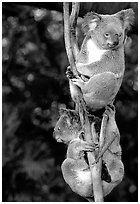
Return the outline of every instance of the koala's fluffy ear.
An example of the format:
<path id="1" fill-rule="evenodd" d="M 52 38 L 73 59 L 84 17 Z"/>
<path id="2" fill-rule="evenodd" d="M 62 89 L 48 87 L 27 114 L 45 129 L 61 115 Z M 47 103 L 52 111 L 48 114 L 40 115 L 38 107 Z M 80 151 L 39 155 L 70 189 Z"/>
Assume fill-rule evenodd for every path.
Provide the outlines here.
<path id="1" fill-rule="evenodd" d="M 59 110 L 59 114 L 60 116 L 63 115 L 67 115 L 67 109 L 65 108 L 60 108 Z"/>
<path id="2" fill-rule="evenodd" d="M 128 31 L 130 30 L 132 25 L 134 24 L 135 16 L 134 17 L 135 14 L 133 10 L 134 9 L 125 9 L 127 10 L 123 10 L 117 13 L 116 12 L 116 16 L 120 19 L 125 30 Z"/>
<path id="3" fill-rule="evenodd" d="M 83 21 L 82 28 L 84 32 L 84 34 L 87 34 L 89 31 L 94 30 L 101 19 L 101 16 L 98 14 L 94 12 L 88 12 L 84 17 Z"/>
<path id="4" fill-rule="evenodd" d="M 73 115 L 75 111 L 73 110 L 68 109 L 64 108 L 60 108 L 59 110 L 59 114 L 60 116 L 64 115 L 68 117 L 69 118 L 73 116 L 71 115 Z"/>

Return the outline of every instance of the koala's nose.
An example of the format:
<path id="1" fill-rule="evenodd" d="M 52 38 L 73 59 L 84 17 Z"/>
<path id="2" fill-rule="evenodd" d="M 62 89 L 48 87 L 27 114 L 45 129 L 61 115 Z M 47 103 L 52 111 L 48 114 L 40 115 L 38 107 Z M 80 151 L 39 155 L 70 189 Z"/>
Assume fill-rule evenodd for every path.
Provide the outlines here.
<path id="1" fill-rule="evenodd" d="M 115 34 L 113 37 L 113 45 L 115 46 L 119 44 L 119 38 L 118 34 Z"/>
<path id="2" fill-rule="evenodd" d="M 117 34 L 113 35 L 109 40 L 108 38 L 108 45 L 111 47 L 117 46 L 119 43 L 119 38 Z"/>
<path id="3" fill-rule="evenodd" d="M 119 42 L 118 41 L 114 41 L 112 42 L 108 42 L 108 46 L 111 48 L 113 48 L 119 44 Z"/>
<path id="4" fill-rule="evenodd" d="M 119 41 L 117 40 L 113 42 L 113 46 L 117 46 L 119 43 Z"/>

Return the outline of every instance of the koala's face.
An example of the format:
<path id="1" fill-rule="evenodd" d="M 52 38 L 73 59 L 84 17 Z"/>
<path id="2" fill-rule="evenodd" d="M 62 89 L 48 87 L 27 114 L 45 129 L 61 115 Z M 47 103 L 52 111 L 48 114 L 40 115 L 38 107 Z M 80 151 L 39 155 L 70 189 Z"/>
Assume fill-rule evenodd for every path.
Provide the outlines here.
<path id="1" fill-rule="evenodd" d="M 97 42 L 98 46 L 104 49 L 116 49 L 121 46 L 123 45 L 125 38 L 125 30 L 124 30 L 120 21 L 120 20 L 114 17 L 114 18 L 109 16 L 107 19 L 105 19 L 103 18 L 101 22 L 97 26 L 94 31 L 94 34 L 90 36 Z"/>
<path id="2" fill-rule="evenodd" d="M 92 12 L 88 13 L 84 18 L 82 27 L 86 35 L 88 34 L 99 47 L 103 49 L 116 49 L 119 47 L 124 45 L 126 35 L 128 31 L 129 29 L 130 31 L 131 26 L 134 22 L 134 13 L 132 9 L 126 9 L 128 10 L 123 10 L 113 15 L 102 15 Z"/>
<path id="3" fill-rule="evenodd" d="M 81 127 L 80 123 L 79 118 L 76 117 L 78 116 L 71 115 L 71 116 L 66 113 L 62 114 L 57 122 L 55 127 L 54 130 L 54 137 L 57 141 L 58 142 L 62 142 L 67 144 L 68 143 L 72 140 L 79 137 L 79 136 L 78 132 L 79 133 L 81 129 Z"/>

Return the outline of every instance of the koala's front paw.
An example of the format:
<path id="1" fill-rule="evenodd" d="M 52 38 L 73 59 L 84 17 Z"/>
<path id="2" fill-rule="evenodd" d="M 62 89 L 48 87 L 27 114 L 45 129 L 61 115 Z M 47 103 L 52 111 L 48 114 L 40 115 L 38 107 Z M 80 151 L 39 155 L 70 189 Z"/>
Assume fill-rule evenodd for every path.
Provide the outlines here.
<path id="1" fill-rule="evenodd" d="M 115 106 L 112 104 L 106 106 L 106 111 L 105 109 L 104 115 L 108 115 L 106 116 L 110 117 L 115 115 Z"/>
<path id="2" fill-rule="evenodd" d="M 99 148 L 99 145 L 97 144 L 91 144 L 85 141 L 82 142 L 83 148 L 83 150 L 88 152 L 92 152 L 95 151 L 96 148 Z"/>
<path id="3" fill-rule="evenodd" d="M 78 77 L 70 80 L 74 83 L 72 84 L 74 84 L 80 87 L 81 88 L 83 88 L 85 82 L 78 76 L 76 76 Z"/>
<path id="4" fill-rule="evenodd" d="M 106 106 L 112 109 L 112 111 L 116 112 L 115 111 L 115 107 L 113 103 L 114 101 L 114 100 L 109 104 Z"/>
<path id="5" fill-rule="evenodd" d="M 66 75 L 68 79 L 72 79 L 76 77 L 75 76 L 72 71 L 70 66 L 68 66 L 66 71 Z"/>

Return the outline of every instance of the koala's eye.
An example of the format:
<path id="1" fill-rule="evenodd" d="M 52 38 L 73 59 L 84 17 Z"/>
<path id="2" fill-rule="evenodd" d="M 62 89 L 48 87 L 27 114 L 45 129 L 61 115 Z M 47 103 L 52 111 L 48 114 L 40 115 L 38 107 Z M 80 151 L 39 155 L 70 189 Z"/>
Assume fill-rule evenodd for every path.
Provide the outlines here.
<path id="1" fill-rule="evenodd" d="M 61 130 L 60 126 L 59 128 L 58 126 L 58 130 Z"/>
<path id="2" fill-rule="evenodd" d="M 105 35 L 104 33 L 105 37 L 109 37 L 109 33 L 105 33 Z"/>

